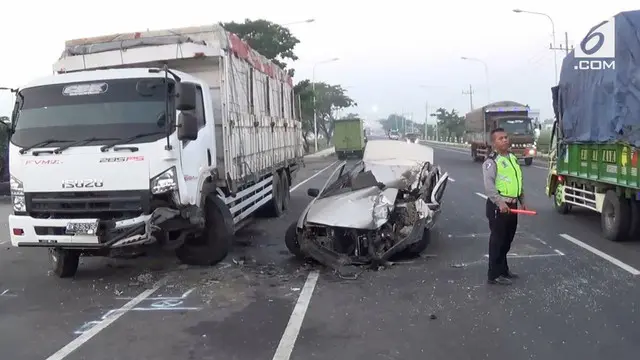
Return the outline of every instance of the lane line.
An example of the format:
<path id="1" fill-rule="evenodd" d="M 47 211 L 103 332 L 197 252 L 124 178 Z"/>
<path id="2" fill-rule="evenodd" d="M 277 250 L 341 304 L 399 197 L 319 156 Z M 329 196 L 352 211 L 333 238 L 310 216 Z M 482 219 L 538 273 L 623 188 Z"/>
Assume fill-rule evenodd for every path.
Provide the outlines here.
<path id="1" fill-rule="evenodd" d="M 523 255 L 511 254 L 507 254 L 507 256 L 510 260 L 512 258 L 516 259 L 523 258 L 521 259 L 528 258 L 542 258 L 551 257 L 564 256 L 564 254 L 560 255 L 562 254 L 552 253 L 554 254 L 539 254 Z M 483 257 L 487 258 L 490 256 L 486 253 Z"/>
<path id="2" fill-rule="evenodd" d="M 447 179 L 452 182 L 456 182 L 456 180 L 450 177 Z"/>
<path id="3" fill-rule="evenodd" d="M 288 323 L 285 329 L 282 337 L 274 355 L 273 360 L 289 360 L 299 333 L 315 287 L 319 276 L 319 271 L 315 270 L 309 273 L 297 302 L 294 308 Z"/>
<path id="4" fill-rule="evenodd" d="M 562 256 L 566 255 L 564 253 L 557 249 L 554 249 L 555 252 L 560 255 Z"/>
<path id="5" fill-rule="evenodd" d="M 290 188 L 290 192 L 294 191 L 299 187 L 309 181 L 322 173 L 340 161 L 336 161 L 334 162 L 322 169 L 317 172 L 311 176 L 305 179 L 296 185 Z"/>
<path id="6" fill-rule="evenodd" d="M 47 358 L 45 360 L 60 360 L 64 359 L 93 337 L 106 328 L 121 317 L 121 316 L 130 311 L 156 291 L 167 282 L 168 276 L 155 283 L 151 289 L 147 289 L 115 311 L 114 311 L 112 315 L 106 318 L 87 331 L 70 342 L 62 348 Z"/>
<path id="7" fill-rule="evenodd" d="M 601 251 L 573 237 L 567 234 L 558 234 L 563 238 L 579 246 L 608 261 L 635 276 L 640 275 L 640 271 L 629 265 Z"/>
<path id="8" fill-rule="evenodd" d="M 477 192 L 475 194 L 480 197 L 486 200 L 487 199 L 489 198 L 484 194 Z"/>

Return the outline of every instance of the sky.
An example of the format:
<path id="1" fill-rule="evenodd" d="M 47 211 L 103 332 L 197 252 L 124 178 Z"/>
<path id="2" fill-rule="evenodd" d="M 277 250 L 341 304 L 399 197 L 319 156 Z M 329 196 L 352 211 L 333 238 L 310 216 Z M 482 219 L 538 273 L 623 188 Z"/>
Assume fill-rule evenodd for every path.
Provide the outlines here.
<path id="1" fill-rule="evenodd" d="M 556 46 L 564 44 L 567 31 L 570 46 L 577 45 L 592 26 L 620 12 L 640 8 L 637 0 L 618 0 L 587 5 L 583 2 L 539 0 L 494 0 L 490 1 L 452 0 L 431 3 L 402 0 L 376 2 L 332 0 L 311 3 L 306 7 L 293 0 L 246 0 L 226 1 L 182 0 L 178 2 L 110 0 L 91 10 L 87 1 L 69 0 L 48 1 L 34 0 L 22 2 L 11 1 L 3 5 L 3 18 L 0 24 L 2 55 L 0 59 L 0 87 L 19 87 L 36 78 L 52 74 L 52 65 L 63 51 L 64 40 L 117 33 L 202 25 L 220 22 L 262 18 L 281 24 L 288 24 L 310 19 L 315 22 L 293 24 L 288 27 L 301 42 L 294 50 L 300 59 L 290 65 L 297 70 L 295 81 L 312 78 L 315 64 L 315 80 L 342 85 L 359 105 L 353 111 L 361 114 L 369 123 L 392 113 L 402 113 L 418 122 L 424 122 L 425 116 L 440 107 L 454 109 L 463 114 L 470 110 L 470 87 L 474 107 L 481 107 L 490 101 L 513 100 L 540 110 L 540 120 L 552 117 L 550 88 L 554 85 L 554 52 L 560 69 L 565 52 L 549 50 L 552 37 L 552 24 L 546 16 L 512 12 L 515 8 L 548 14 L 555 24 Z M 10 114 L 13 101 L 6 91 L 0 94 L 0 116 Z M 333 62 L 317 64 L 331 58 L 339 58 Z M 476 58 L 482 61 L 464 60 L 460 57 Z"/>

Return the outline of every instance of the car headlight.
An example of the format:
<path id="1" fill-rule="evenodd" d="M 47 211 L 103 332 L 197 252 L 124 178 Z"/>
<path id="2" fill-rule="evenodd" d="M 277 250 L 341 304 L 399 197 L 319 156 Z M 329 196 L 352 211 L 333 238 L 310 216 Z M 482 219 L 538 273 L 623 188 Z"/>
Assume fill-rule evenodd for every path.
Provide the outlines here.
<path id="1" fill-rule="evenodd" d="M 173 167 L 168 169 L 162 173 L 158 175 L 151 180 L 150 187 L 152 194 L 160 194 L 175 190 L 178 188 L 177 176 L 176 175 L 177 172 L 175 167 Z"/>
<path id="2" fill-rule="evenodd" d="M 529 149 L 529 155 L 535 155 L 535 149 Z"/>
<path id="3" fill-rule="evenodd" d="M 15 212 L 25 212 L 26 208 L 24 192 L 23 183 L 18 179 L 13 176 L 10 176 L 10 189 L 13 208 Z"/>

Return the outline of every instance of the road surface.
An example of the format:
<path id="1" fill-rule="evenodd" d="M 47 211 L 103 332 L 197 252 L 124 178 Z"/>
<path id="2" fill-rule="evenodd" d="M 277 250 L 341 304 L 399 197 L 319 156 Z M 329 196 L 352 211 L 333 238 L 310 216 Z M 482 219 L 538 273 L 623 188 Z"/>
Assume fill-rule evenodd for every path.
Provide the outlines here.
<path id="1" fill-rule="evenodd" d="M 260 219 L 238 235 L 234 251 L 224 262 L 212 268 L 181 266 L 171 255 L 122 260 L 85 258 L 75 279 L 59 279 L 49 273 L 45 250 L 11 248 L 6 242 L 0 247 L 0 359 L 39 360 L 127 360 L 222 359 L 226 360 L 289 359 L 432 359 L 439 360 L 492 359 L 496 360 L 529 359 L 637 359 L 640 352 L 640 277 L 635 275 L 640 267 L 640 243 L 612 244 L 600 238 L 598 217 L 585 212 L 562 216 L 555 213 L 544 193 L 546 170 L 540 165 L 523 168 L 529 206 L 539 211 L 537 217 L 522 217 L 509 264 L 522 277 L 509 287 L 485 285 L 488 227 L 484 214 L 480 164 L 472 162 L 466 150 L 436 147 L 436 162 L 453 177 L 446 191 L 444 210 L 433 232 L 433 242 L 421 258 L 405 261 L 383 271 L 367 271 L 355 280 L 343 280 L 321 267 L 293 260 L 283 245 L 284 231 L 308 203 L 306 188 L 323 186 L 333 168 L 336 158 L 312 159 L 301 172 L 292 195 L 291 210 L 280 219 Z M 3 203 L 1 213 L 4 220 L 11 210 Z M 9 233 L 5 219 L 0 232 Z"/>

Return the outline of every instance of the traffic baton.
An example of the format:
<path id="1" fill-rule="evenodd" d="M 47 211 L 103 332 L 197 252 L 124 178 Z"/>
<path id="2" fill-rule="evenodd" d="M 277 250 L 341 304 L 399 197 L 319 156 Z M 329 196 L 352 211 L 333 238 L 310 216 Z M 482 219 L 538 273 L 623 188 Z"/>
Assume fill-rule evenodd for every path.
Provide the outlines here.
<path id="1" fill-rule="evenodd" d="M 528 215 L 537 215 L 537 212 L 533 210 L 514 209 L 510 209 L 510 212 L 515 214 Z"/>

